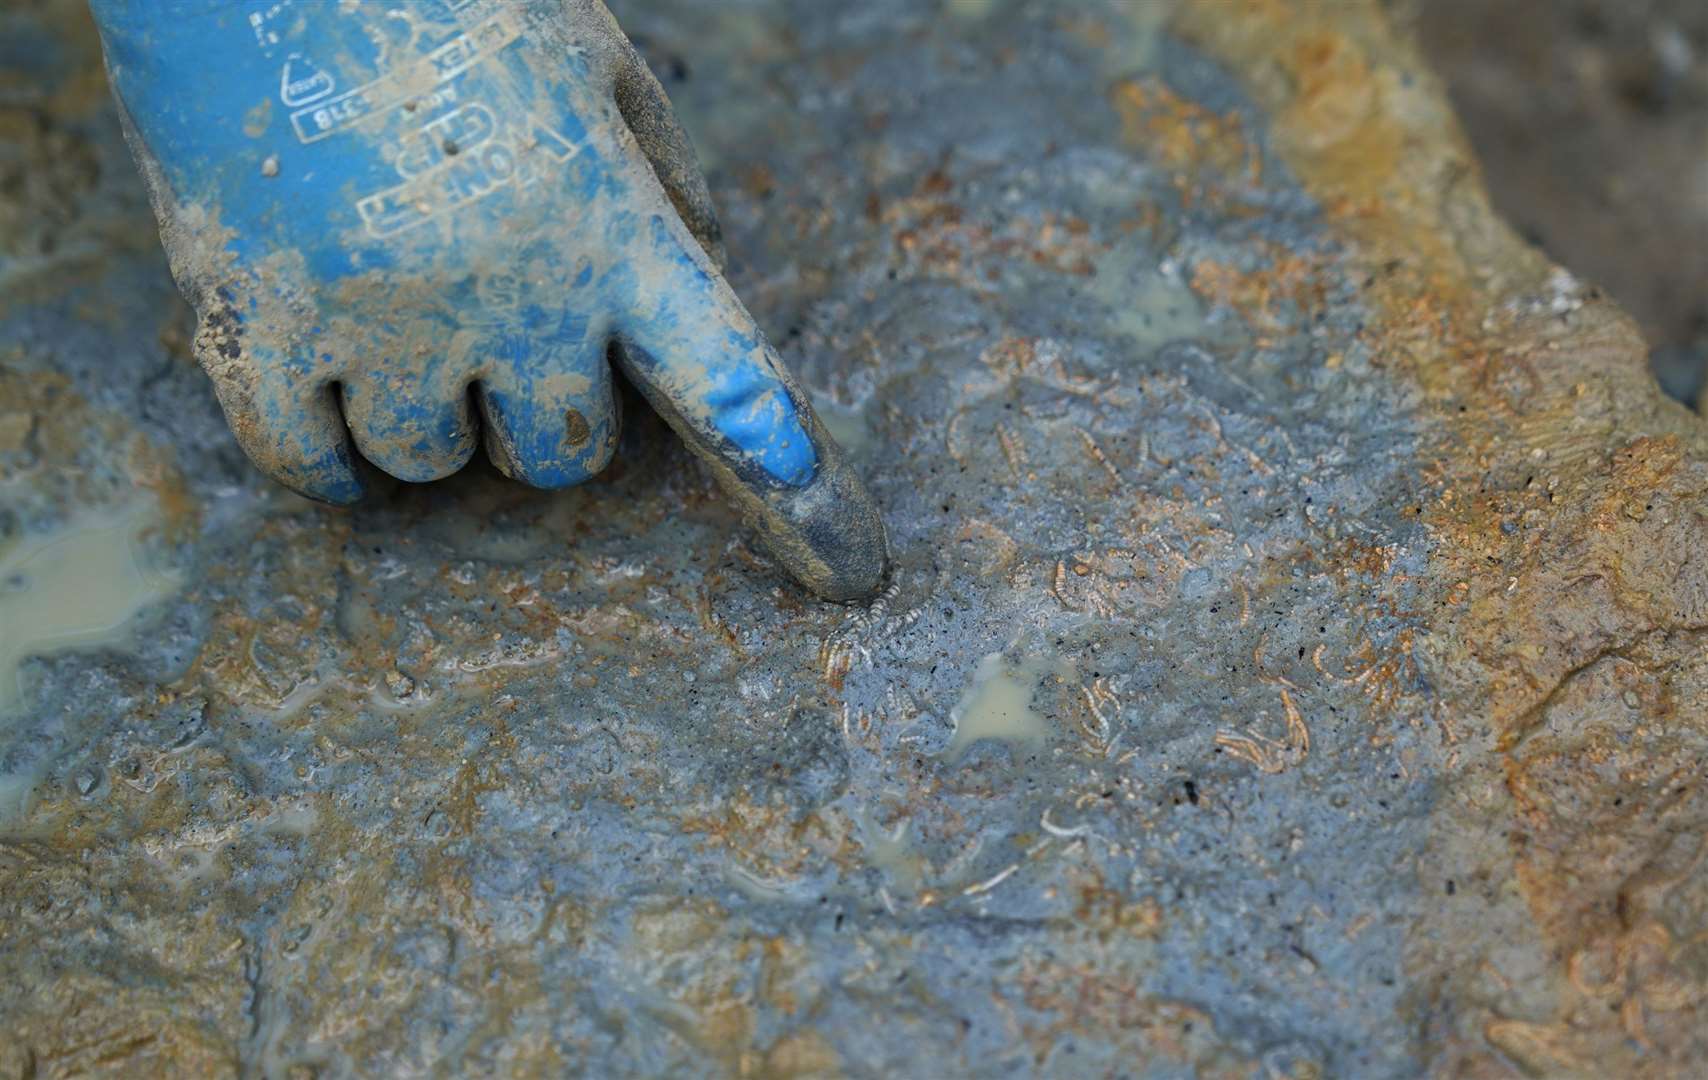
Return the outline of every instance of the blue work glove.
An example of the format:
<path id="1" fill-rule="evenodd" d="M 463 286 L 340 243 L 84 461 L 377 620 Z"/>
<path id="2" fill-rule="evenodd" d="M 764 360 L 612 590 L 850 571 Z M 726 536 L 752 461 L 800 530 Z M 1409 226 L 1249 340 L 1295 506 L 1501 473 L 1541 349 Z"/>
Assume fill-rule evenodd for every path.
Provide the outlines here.
<path id="1" fill-rule="evenodd" d="M 363 494 L 357 455 L 405 481 L 440 479 L 468 462 L 478 437 L 506 474 L 547 489 L 576 484 L 601 471 L 616 447 L 619 419 L 608 355 L 710 469 L 780 561 L 812 591 L 834 600 L 866 597 L 880 586 L 886 559 L 884 528 L 870 497 L 717 267 L 722 254 L 707 189 L 663 92 L 599 0 L 91 0 L 132 148 L 149 188 L 175 278 L 200 319 L 194 346 L 240 443 L 259 468 L 303 495 L 342 504 Z"/>

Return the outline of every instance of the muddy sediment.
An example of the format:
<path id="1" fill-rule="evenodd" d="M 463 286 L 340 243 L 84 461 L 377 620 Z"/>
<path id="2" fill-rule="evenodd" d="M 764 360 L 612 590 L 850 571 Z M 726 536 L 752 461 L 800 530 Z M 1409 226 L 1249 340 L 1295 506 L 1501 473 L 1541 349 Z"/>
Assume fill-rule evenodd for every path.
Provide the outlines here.
<path id="1" fill-rule="evenodd" d="M 536 493 L 479 468 L 337 511 L 281 494 L 247 467 L 183 346 L 183 316 L 157 251 L 114 239 L 115 205 L 140 210 L 111 115 L 99 103 L 59 124 L 103 170 L 55 236 L 88 259 L 18 271 L 0 317 L 0 430 L 9 542 L 143 493 L 160 509 L 141 545 L 178 587 L 149 606 L 118 649 L 55 652 L 23 663 L 22 705 L 0 720 L 0 960 L 1 1068 L 17 1073 L 423 1069 L 806 1076 L 905 1072 L 927 1051 L 945 1074 L 1686 1075 L 1703 1056 L 1708 879 L 1704 630 L 1708 630 L 1708 446 L 1699 419 L 1659 393 L 1637 330 L 1606 297 L 1550 264 L 1488 209 L 1475 161 L 1433 76 L 1372 3 L 957 4 L 945 15 L 899 0 L 862 6 L 658 3 L 621 10 L 708 161 L 739 293 L 840 429 L 887 519 L 897 566 L 893 589 L 864 609 L 818 604 L 787 582 L 661 424 L 637 416 L 608 474 L 570 493 Z M 960 737 L 972 709 L 991 737 Z"/>

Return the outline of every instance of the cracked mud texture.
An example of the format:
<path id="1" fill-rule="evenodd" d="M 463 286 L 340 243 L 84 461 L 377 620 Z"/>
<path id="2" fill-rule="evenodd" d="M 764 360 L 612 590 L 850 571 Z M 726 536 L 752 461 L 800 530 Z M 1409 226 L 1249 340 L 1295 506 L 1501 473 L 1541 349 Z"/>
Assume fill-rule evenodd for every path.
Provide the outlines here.
<path id="1" fill-rule="evenodd" d="M 566 494 L 535 493 L 481 470 L 334 511 L 279 493 L 246 466 L 185 350 L 185 325 L 93 69 L 92 43 L 67 2 L 0 14 L 0 121 L 37 139 L 7 145 L 0 356 L 0 486 L 7 536 L 28 537 L 142 496 L 155 503 L 144 554 L 179 583 L 119 645 L 28 661 L 22 700 L 0 725 L 0 1069 L 6 1075 L 585 1071 L 605 1075 L 873 1075 L 1388 1076 L 1696 1076 L 1708 1049 L 1708 716 L 1708 444 L 1699 419 L 1659 394 L 1635 327 L 1606 300 L 1544 262 L 1489 211 L 1473 160 L 1431 75 L 1371 3 L 1258 0 L 1079 4 L 752 1 L 619 6 L 694 133 L 722 208 L 736 286 L 831 417 L 886 512 L 899 567 L 894 592 L 866 610 L 813 603 L 764 562 L 686 451 L 640 429 L 601 480 Z M 994 672 L 1031 726 L 948 752 Z"/>

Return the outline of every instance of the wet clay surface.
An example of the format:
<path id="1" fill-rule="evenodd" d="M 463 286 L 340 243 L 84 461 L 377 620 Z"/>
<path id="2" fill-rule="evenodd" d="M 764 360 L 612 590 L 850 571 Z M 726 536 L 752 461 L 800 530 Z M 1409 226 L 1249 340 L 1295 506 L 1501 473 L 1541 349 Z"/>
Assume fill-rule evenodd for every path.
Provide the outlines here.
<path id="1" fill-rule="evenodd" d="M 178 584 L 133 622 L 129 645 L 26 660 L 19 706 L 0 720 L 0 961 L 5 1073 L 583 1071 L 607 1075 L 853 1076 L 905 1073 L 927 1055 L 943 1075 L 1690 1075 L 1703 1054 L 1708 938 L 1705 498 L 1708 448 L 1699 420 L 1658 392 L 1635 329 L 1606 299 L 1545 263 L 1489 211 L 1444 97 L 1372 4 L 1271 0 L 1083 5 L 628 4 L 617 12 L 665 82 L 710 171 L 739 292 L 839 429 L 891 527 L 894 589 L 863 609 L 813 603 L 756 552 L 708 476 L 668 440 L 632 432 L 604 478 L 549 496 L 478 470 L 334 511 L 280 493 L 249 470 L 184 348 L 184 319 L 156 251 L 109 240 L 110 205 L 139 207 L 110 113 L 23 102 L 102 166 L 57 236 L 100 259 L 19 267 L 0 314 L 0 466 L 9 545 L 143 496 L 159 506 L 142 552 Z M 27 14 L 44 66 L 69 33 Z"/>

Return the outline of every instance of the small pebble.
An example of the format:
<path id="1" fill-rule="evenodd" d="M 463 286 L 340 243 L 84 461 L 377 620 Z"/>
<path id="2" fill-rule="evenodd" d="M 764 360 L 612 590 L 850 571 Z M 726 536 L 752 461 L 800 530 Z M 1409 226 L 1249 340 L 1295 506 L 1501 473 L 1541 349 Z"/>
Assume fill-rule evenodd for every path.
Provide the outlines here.
<path id="1" fill-rule="evenodd" d="M 402 699 L 412 696 L 417 688 L 414 679 L 394 669 L 385 675 L 385 681 L 389 690 L 395 698 Z"/>
<path id="2" fill-rule="evenodd" d="M 94 766 L 86 765 L 77 771 L 74 777 L 74 783 L 80 795 L 85 796 L 91 795 L 100 784 L 101 774 Z"/>
<path id="3" fill-rule="evenodd" d="M 270 155 L 263 162 L 261 166 L 261 172 L 263 176 L 269 178 L 276 177 L 280 171 L 280 167 L 278 159 L 276 155 Z"/>

